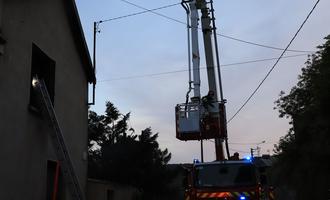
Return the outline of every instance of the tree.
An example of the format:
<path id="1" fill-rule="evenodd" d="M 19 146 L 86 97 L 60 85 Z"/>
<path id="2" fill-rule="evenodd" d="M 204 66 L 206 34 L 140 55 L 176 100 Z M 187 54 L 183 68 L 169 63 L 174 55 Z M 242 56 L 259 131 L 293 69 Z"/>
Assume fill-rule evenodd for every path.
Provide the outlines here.
<path id="1" fill-rule="evenodd" d="M 110 102 L 106 102 L 106 106 L 105 115 L 99 115 L 95 112 L 89 110 L 89 119 L 88 123 L 89 127 L 89 133 L 88 137 L 89 143 L 89 151 L 94 150 L 94 145 L 100 146 L 104 143 L 111 143 L 113 144 L 121 138 L 125 138 L 134 137 L 134 128 L 129 128 L 127 122 L 130 117 L 130 112 L 124 115 L 120 113 L 118 109 Z"/>
<path id="2" fill-rule="evenodd" d="M 288 95 L 281 91 L 280 97 L 276 102 L 281 117 L 289 118 L 291 127 L 288 133 L 285 137 L 281 138 L 279 143 L 276 147 L 275 152 L 278 156 L 278 162 L 275 169 L 279 178 L 279 182 L 285 183 L 295 190 L 298 199 L 310 199 L 310 192 L 313 191 L 313 199 L 323 199 L 328 195 L 327 191 L 330 187 L 330 177 L 329 173 L 330 169 L 330 162 L 326 159 L 330 158 L 330 63 L 330 35 L 325 38 L 326 40 L 325 44 L 318 47 L 319 50 L 308 58 L 306 65 L 302 70 L 302 74 L 298 78 L 298 82 L 296 86 L 292 88 Z"/>
<path id="3" fill-rule="evenodd" d="M 89 114 L 89 177 L 100 179 L 104 179 L 124 184 L 128 184 L 136 187 L 142 191 L 143 199 L 156 199 L 158 195 L 165 195 L 169 189 L 169 183 L 174 175 L 165 167 L 171 158 L 171 154 L 167 149 L 161 150 L 157 141 L 158 135 L 153 133 L 150 127 L 142 131 L 140 135 L 134 133 L 134 129 L 128 126 L 128 121 L 130 117 L 130 113 L 123 115 L 119 111 L 111 102 L 107 102 L 106 105 L 105 115 L 99 115 L 91 110 Z"/>

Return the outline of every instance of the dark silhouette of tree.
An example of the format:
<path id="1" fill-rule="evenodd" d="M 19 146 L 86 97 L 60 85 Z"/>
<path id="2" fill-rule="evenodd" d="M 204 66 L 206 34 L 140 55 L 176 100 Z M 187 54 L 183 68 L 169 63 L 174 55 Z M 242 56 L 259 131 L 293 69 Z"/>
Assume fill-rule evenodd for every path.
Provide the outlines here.
<path id="1" fill-rule="evenodd" d="M 171 154 L 167 149 L 161 150 L 157 141 L 158 135 L 153 133 L 150 127 L 142 131 L 141 134 L 135 134 L 134 129 L 128 126 L 128 121 L 130 117 L 130 113 L 123 115 L 119 111 L 111 102 L 107 102 L 106 105 L 105 115 L 99 115 L 91 110 L 89 113 L 89 177 L 98 179 L 102 179 L 124 184 L 128 184 L 136 187 L 142 191 L 143 199 L 156 199 L 159 195 L 163 196 L 167 194 L 170 189 L 169 183 L 174 178 L 174 173 L 168 170 L 166 166 L 171 158 Z"/>
<path id="2" fill-rule="evenodd" d="M 280 117 L 284 117 L 290 119 L 291 128 L 286 136 L 280 139 L 280 143 L 276 146 L 275 151 L 278 156 L 278 161 L 275 167 L 275 173 L 278 178 L 279 184 L 286 184 L 296 191 L 297 199 L 326 199 L 330 194 L 328 191 L 330 188 L 330 163 L 328 160 L 330 157 L 330 35 L 325 38 L 326 40 L 325 44 L 318 47 L 319 50 L 308 58 L 306 65 L 303 69 L 298 81 L 297 85 L 292 88 L 289 94 L 285 95 L 282 91 L 279 100 L 276 101 L 277 107 L 280 113 Z"/>

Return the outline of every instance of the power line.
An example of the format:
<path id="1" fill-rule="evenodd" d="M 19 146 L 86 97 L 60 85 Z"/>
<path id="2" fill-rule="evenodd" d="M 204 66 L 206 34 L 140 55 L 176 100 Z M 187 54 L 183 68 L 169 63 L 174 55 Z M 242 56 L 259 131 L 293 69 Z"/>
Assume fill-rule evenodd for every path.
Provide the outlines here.
<path id="1" fill-rule="evenodd" d="M 145 10 L 145 12 L 150 12 L 154 14 L 162 17 L 175 22 L 182 24 L 186 26 L 187 26 L 187 23 L 176 19 L 160 13 L 154 11 L 150 9 L 148 9 L 146 8 L 131 2 L 126 0 L 119 0 L 121 1 L 131 5 L 135 7 L 139 8 L 143 10 Z"/>
<path id="2" fill-rule="evenodd" d="M 233 142 L 235 143 L 230 143 L 228 144 L 235 145 L 262 145 L 259 143 L 237 143 Z M 261 143 L 264 144 L 272 144 L 268 142 L 264 142 L 266 143 Z"/>
<path id="3" fill-rule="evenodd" d="M 97 81 L 100 82 L 107 82 L 120 80 L 131 79 L 141 78 L 146 77 L 150 77 L 163 75 L 176 73 L 188 71 L 186 69 L 184 70 L 179 70 L 164 72 L 148 74 L 139 75 L 131 76 L 122 77 L 111 79 Z"/>
<path id="4" fill-rule="evenodd" d="M 221 67 L 233 66 L 238 65 L 248 64 L 260 62 L 269 61 L 279 59 L 276 57 L 277 58 L 272 57 L 274 58 L 268 58 L 262 59 L 252 60 L 248 61 L 240 62 L 225 64 L 221 65 Z M 306 54 L 299 54 L 287 56 L 283 56 L 283 58 L 290 58 L 304 56 L 309 55 L 305 53 Z"/>
<path id="5" fill-rule="evenodd" d="M 264 143 L 256 142 L 252 142 L 248 143 L 250 142 L 244 143 L 230 142 L 227 144 L 236 145 L 255 145 L 270 144 L 274 144 L 270 142 L 262 142 Z M 212 142 L 214 141 L 209 140 Z"/>
<path id="6" fill-rule="evenodd" d="M 130 79 L 141 78 L 146 77 L 150 77 L 164 75 L 183 72 L 189 71 L 186 69 L 182 70 L 178 70 L 163 72 L 147 74 L 130 76 L 122 77 L 111 79 L 101 80 L 97 82 L 107 82 L 119 80 Z M 246 61 L 242 62 L 230 63 L 221 65 L 221 67 L 234 66 L 253 63 L 269 61 L 279 59 L 277 58 L 264 58 L 266 59 L 261 59 Z M 294 57 L 305 56 L 309 54 L 296 54 L 298 55 L 284 56 L 281 58 L 290 58 Z M 206 69 L 206 67 L 203 67 L 199 69 Z"/>
<path id="7" fill-rule="evenodd" d="M 125 18 L 134 16 L 150 12 L 163 9 L 176 6 L 181 4 L 179 3 L 174 3 L 176 4 L 171 4 L 156 8 L 152 9 L 139 12 L 129 14 L 116 17 L 103 20 L 100 20 L 99 23 L 103 23 L 105 22 L 117 20 Z"/>
<path id="8" fill-rule="evenodd" d="M 244 151 L 230 148 L 231 151 L 237 152 L 250 154 L 250 152 L 248 151 Z"/>
<path id="9" fill-rule="evenodd" d="M 279 50 L 285 50 L 282 48 L 276 47 L 262 44 L 248 41 L 233 37 L 221 34 L 216 34 L 225 38 L 226 38 L 240 42 L 248 44 L 257 46 L 270 49 Z M 287 51 L 294 52 L 299 52 L 303 53 L 303 52 L 307 53 L 311 53 L 315 51 L 311 51 L 301 50 L 288 49 Z"/>
<path id="10" fill-rule="evenodd" d="M 313 12 L 320 1 L 321 0 L 317 0 L 317 1 L 310 12 L 309 13 L 306 18 L 301 25 L 293 37 L 288 44 L 279 57 L 271 68 L 266 75 L 259 84 L 256 88 L 252 93 L 242 105 L 236 112 L 227 122 L 228 123 L 230 123 L 238 114 L 246 105 L 256 93 L 274 69 L 277 65 L 283 56 L 290 46 L 297 36 L 299 32 L 300 32 L 304 25 L 306 23 L 310 16 Z"/>
<path id="11" fill-rule="evenodd" d="M 143 13 L 146 12 L 150 12 L 154 14 L 162 17 L 167 19 L 184 25 L 187 26 L 187 23 L 174 18 L 168 16 L 154 11 L 153 9 L 148 9 L 146 8 L 131 2 L 126 0 L 119 0 L 121 1 L 131 5 L 138 8 L 145 10 Z M 218 33 L 217 35 L 225 38 L 240 42 L 252 45 L 270 49 L 279 50 L 285 50 L 282 48 L 276 47 L 262 44 L 245 40 L 230 36 Z M 287 51 L 294 52 L 300 52 L 310 53 L 315 51 L 298 50 L 288 49 L 287 49 Z"/>
<path id="12" fill-rule="evenodd" d="M 249 151 L 245 151 L 236 149 L 229 148 L 230 151 L 238 152 L 242 153 L 246 153 L 250 154 L 250 152 Z M 205 141 L 214 143 L 214 141 L 212 140 L 207 140 Z"/>

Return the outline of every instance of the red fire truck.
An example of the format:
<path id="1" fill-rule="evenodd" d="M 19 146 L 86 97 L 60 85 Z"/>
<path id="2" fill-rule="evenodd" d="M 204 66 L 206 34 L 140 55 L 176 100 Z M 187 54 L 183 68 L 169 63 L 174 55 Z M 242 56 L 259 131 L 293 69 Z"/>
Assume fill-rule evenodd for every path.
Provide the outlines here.
<path id="1" fill-rule="evenodd" d="M 226 101 L 223 95 L 218 47 L 217 46 L 217 36 L 213 1 L 203 0 L 182 0 L 182 3 L 187 15 L 188 59 L 188 68 L 189 74 L 188 89 L 185 102 L 177 105 L 175 109 L 176 123 L 176 137 L 181 141 L 199 140 L 201 145 L 201 161 L 203 162 L 203 140 L 208 139 L 214 139 L 216 158 L 216 162 L 197 163 L 193 164 L 188 176 L 188 183 L 186 188 L 185 197 L 186 200 L 213 200 L 217 199 L 234 200 L 261 200 L 261 188 L 259 183 L 259 179 L 256 167 L 251 161 L 237 160 L 231 160 L 228 141 L 226 113 L 225 105 Z M 200 64 L 199 41 L 199 30 L 202 29 L 204 44 L 204 49 L 208 87 L 208 91 L 207 95 L 202 97 L 201 92 Z M 225 144 L 227 155 L 224 154 L 223 144 Z M 193 96 L 190 98 L 191 92 L 193 92 Z"/>

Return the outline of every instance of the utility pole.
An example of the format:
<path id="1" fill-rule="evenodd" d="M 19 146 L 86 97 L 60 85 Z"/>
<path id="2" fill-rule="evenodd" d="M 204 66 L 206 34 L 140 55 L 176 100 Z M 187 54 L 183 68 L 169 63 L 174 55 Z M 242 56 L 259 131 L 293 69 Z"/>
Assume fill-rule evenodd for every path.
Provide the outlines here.
<path id="1" fill-rule="evenodd" d="M 201 161 L 203 164 L 204 160 L 203 149 L 203 140 L 202 138 L 200 142 L 201 148 Z"/>
<path id="2" fill-rule="evenodd" d="M 93 69 L 95 75 L 96 73 L 96 49 L 97 33 L 99 33 L 100 32 L 99 27 L 100 22 L 94 22 L 93 31 L 93 61 L 92 65 L 93 63 Z M 95 94 L 96 80 L 94 80 L 93 85 L 93 91 L 92 98 L 92 102 L 88 103 L 88 105 L 95 105 Z"/>
<path id="3" fill-rule="evenodd" d="M 251 148 L 250 149 L 251 158 L 255 157 L 254 156 L 254 150 L 255 149 Z"/>
<path id="4" fill-rule="evenodd" d="M 252 148 L 250 149 L 251 153 L 251 158 L 255 157 L 254 156 L 254 151 L 257 151 L 257 156 L 260 157 L 260 153 L 261 147 L 260 149 L 259 145 L 265 143 L 266 141 L 265 140 L 261 142 L 256 144 L 258 146 L 256 148 Z"/>

